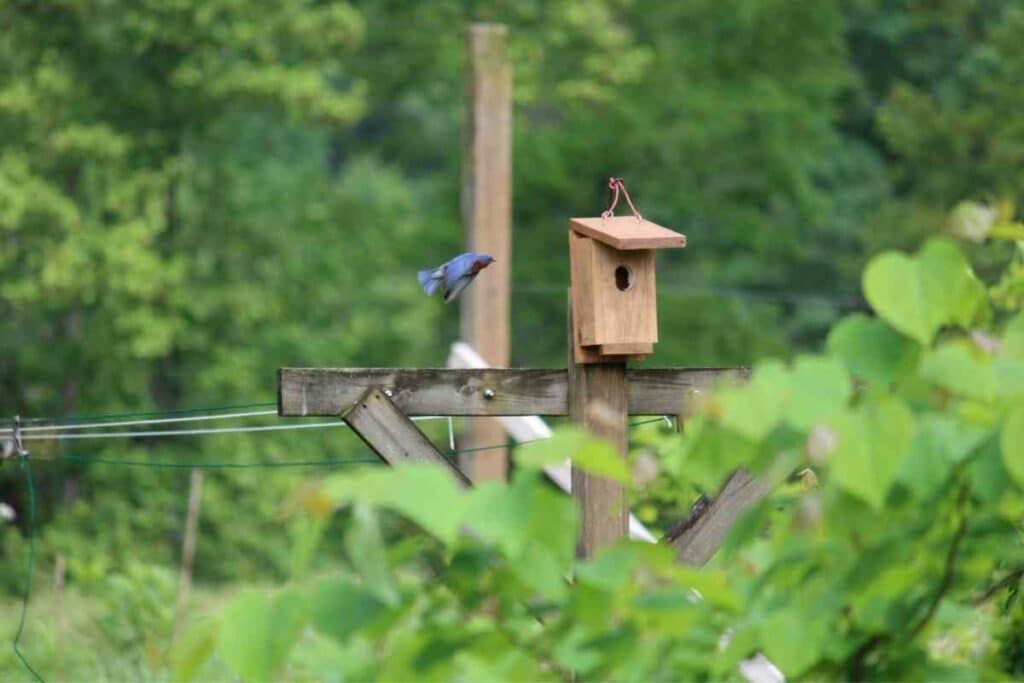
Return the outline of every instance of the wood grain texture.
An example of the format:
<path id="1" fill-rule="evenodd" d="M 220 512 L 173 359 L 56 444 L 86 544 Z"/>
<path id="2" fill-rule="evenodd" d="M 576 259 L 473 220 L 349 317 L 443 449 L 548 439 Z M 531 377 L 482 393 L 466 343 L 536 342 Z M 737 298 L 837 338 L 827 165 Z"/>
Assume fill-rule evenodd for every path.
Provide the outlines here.
<path id="1" fill-rule="evenodd" d="M 468 486 L 471 482 L 454 464 L 450 459 L 445 457 L 402 411 L 398 408 L 382 390 L 375 387 L 368 390 L 341 416 L 348 426 L 383 460 L 390 465 L 413 461 L 434 463 L 448 470 L 460 484 Z"/>
<path id="2" fill-rule="evenodd" d="M 467 250 L 489 254 L 496 259 L 462 295 L 460 300 L 461 338 L 475 348 L 491 367 L 506 368 L 510 361 L 510 269 L 512 261 L 511 216 L 512 186 L 512 68 L 507 49 L 507 28 L 494 24 L 470 24 L 467 34 L 466 130 L 463 157 L 463 216 Z M 508 455 L 506 449 L 494 449 L 467 456 L 464 464 L 474 480 L 504 479 L 508 471 Z M 484 419 L 469 423 L 460 443 L 460 448 L 477 448 L 502 442 L 505 432 L 496 420 Z"/>
<path id="3" fill-rule="evenodd" d="M 754 478 L 741 468 L 731 475 L 715 498 L 694 512 L 691 519 L 676 533 L 671 533 L 663 540 L 674 545 L 679 562 L 696 566 L 702 566 L 707 563 L 719 548 L 737 520 L 747 509 L 761 500 L 771 491 L 771 485 L 767 481 Z"/>
<path id="4" fill-rule="evenodd" d="M 472 416 L 517 415 L 567 415 L 565 371 L 554 369 L 315 369 L 284 368 L 279 370 L 279 414 L 283 416 L 335 416 L 346 410 L 369 388 L 377 386 L 390 391 L 392 400 L 406 414 L 412 416 L 436 415 Z M 494 393 L 492 399 L 485 396 L 488 388 Z"/>
<path id="5" fill-rule="evenodd" d="M 392 392 L 392 400 L 406 415 L 500 416 L 530 415 L 547 416 L 565 416 L 569 414 L 567 372 L 563 369 L 442 369 L 342 368 L 280 368 L 278 372 L 278 412 L 282 417 L 337 416 L 353 405 L 368 388 L 378 386 Z M 705 391 L 719 378 L 733 376 L 742 379 L 749 375 L 746 368 L 680 368 L 658 369 L 626 369 L 629 414 L 638 415 L 678 415 L 685 394 L 694 390 Z M 485 398 L 487 388 L 494 392 L 493 398 Z"/>
<path id="6" fill-rule="evenodd" d="M 641 356 L 651 353 L 658 338 L 654 251 L 648 250 L 620 251 L 570 229 L 568 233 L 570 258 L 571 296 L 574 312 L 574 331 L 572 340 L 575 362 L 625 361 L 625 356 Z M 625 283 L 619 274 L 621 268 L 627 275 Z"/>
<path id="7" fill-rule="evenodd" d="M 596 350 L 588 347 L 594 344 L 596 323 L 595 294 L 592 289 L 594 251 L 597 242 L 570 229 L 568 233 L 570 264 L 570 299 L 574 314 L 573 336 L 574 358 L 575 362 L 600 362 L 600 355 Z"/>
<path id="8" fill-rule="evenodd" d="M 594 242 L 593 265 L 591 287 L 595 321 L 593 340 L 583 339 L 584 344 L 608 345 L 615 344 L 656 343 L 658 339 L 657 316 L 657 307 L 654 252 L 650 250 L 620 251 L 598 242 Z M 619 289 L 617 271 L 620 267 L 626 270 L 628 285 L 626 289 Z"/>
<path id="9" fill-rule="evenodd" d="M 571 296 L 569 296 L 567 327 L 569 339 L 568 395 L 570 415 L 572 419 L 613 444 L 620 456 L 625 458 L 628 451 L 628 399 L 625 363 L 595 363 L 583 364 L 574 362 L 571 342 L 574 329 Z M 598 476 L 572 466 L 572 491 L 579 504 L 581 513 L 581 532 L 576 553 L 583 558 L 591 557 L 598 549 L 628 536 L 629 513 L 625 490 L 622 484 Z"/>
<path id="10" fill-rule="evenodd" d="M 646 220 L 639 220 L 634 216 L 622 216 L 608 218 L 598 217 L 570 218 L 570 225 L 572 229 L 618 250 L 681 248 L 686 246 L 686 236 Z"/>
<path id="11" fill-rule="evenodd" d="M 619 343 L 603 344 L 598 347 L 601 354 L 607 356 L 611 355 L 626 356 L 642 356 L 653 352 L 653 344 L 641 342 L 634 342 L 630 343 Z"/>

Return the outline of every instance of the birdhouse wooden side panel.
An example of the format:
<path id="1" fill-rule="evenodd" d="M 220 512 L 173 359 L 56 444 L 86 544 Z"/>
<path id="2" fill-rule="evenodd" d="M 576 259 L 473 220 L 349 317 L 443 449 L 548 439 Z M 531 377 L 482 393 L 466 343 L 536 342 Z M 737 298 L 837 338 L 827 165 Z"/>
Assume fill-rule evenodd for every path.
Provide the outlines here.
<path id="1" fill-rule="evenodd" d="M 654 250 L 621 251 L 600 242 L 593 242 L 594 249 L 591 288 L 594 293 L 594 305 L 598 310 L 592 343 L 599 345 L 653 345 L 658 339 L 656 307 L 655 260 Z M 651 352 L 647 350 L 621 351 L 627 353 Z"/>
<path id="2" fill-rule="evenodd" d="M 593 345 L 600 312 L 595 306 L 595 297 L 592 285 L 593 281 L 595 241 L 570 230 L 569 235 L 571 284 L 570 288 L 573 310 L 576 341 L 578 345 Z"/>
<path id="3" fill-rule="evenodd" d="M 578 362 L 598 362 L 614 357 L 641 357 L 652 352 L 657 335 L 654 253 L 650 250 L 622 251 L 570 230 L 571 297 L 574 314 L 575 356 Z"/>

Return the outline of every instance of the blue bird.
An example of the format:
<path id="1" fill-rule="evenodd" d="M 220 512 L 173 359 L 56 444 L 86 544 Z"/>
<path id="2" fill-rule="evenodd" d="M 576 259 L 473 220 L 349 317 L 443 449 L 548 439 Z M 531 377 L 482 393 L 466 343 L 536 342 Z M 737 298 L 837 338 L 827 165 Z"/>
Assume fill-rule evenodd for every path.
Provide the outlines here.
<path id="1" fill-rule="evenodd" d="M 457 297 L 473 280 L 480 272 L 496 259 L 488 255 L 471 252 L 467 252 L 456 257 L 436 268 L 418 271 L 418 279 L 426 295 L 432 295 L 442 284 L 444 294 L 443 299 L 446 303 Z"/>

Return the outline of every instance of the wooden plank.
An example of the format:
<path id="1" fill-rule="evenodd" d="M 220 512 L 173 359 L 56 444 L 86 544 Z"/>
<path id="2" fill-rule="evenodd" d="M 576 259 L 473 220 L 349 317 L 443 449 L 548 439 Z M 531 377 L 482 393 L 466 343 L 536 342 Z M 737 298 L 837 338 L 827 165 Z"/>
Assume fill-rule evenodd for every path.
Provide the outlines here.
<path id="1" fill-rule="evenodd" d="M 390 391 L 392 400 L 407 415 L 493 416 L 498 415 L 567 415 L 565 370 L 550 369 L 316 369 L 284 368 L 279 370 L 279 414 L 283 416 L 335 416 L 347 409 L 370 387 L 379 386 Z M 489 399 L 488 389 L 494 394 Z"/>
<path id="2" fill-rule="evenodd" d="M 591 287 L 593 277 L 595 241 L 570 229 L 568 230 L 570 261 L 570 291 L 575 321 L 573 338 L 574 358 L 576 362 L 599 362 L 601 359 L 599 351 L 588 346 L 594 344 L 595 332 L 602 310 L 595 306 L 595 297 Z"/>
<path id="3" fill-rule="evenodd" d="M 468 73 L 466 107 L 466 131 L 463 158 L 463 217 L 467 250 L 490 254 L 496 259 L 461 297 L 461 337 L 481 354 L 491 367 L 508 367 L 510 360 L 510 270 L 512 261 L 511 208 L 512 68 L 507 49 L 507 28 L 494 24 L 471 24 L 467 30 Z M 501 448 L 466 455 L 464 464 L 474 481 L 506 478 L 508 470 L 508 450 Z M 492 419 L 470 421 L 460 443 L 461 448 L 471 449 L 500 443 L 505 435 L 501 425 Z"/>
<path id="4" fill-rule="evenodd" d="M 678 559 L 683 563 L 698 566 L 706 564 L 717 551 L 741 514 L 769 494 L 772 485 L 766 480 L 754 478 L 744 470 L 740 469 L 733 473 L 713 500 L 709 501 L 702 499 L 691 511 L 690 515 L 674 528 L 668 532 L 663 540 L 675 547 Z"/>
<path id="5" fill-rule="evenodd" d="M 508 415 L 565 416 L 569 414 L 566 369 L 422 369 L 362 368 L 280 368 L 278 372 L 278 412 L 282 417 L 337 416 L 357 401 L 368 388 L 378 385 L 392 392 L 392 400 L 407 415 L 499 416 Z M 718 379 L 725 376 L 746 377 L 749 371 L 743 368 L 680 368 L 658 369 L 643 368 L 626 370 L 630 415 L 678 415 L 684 393 L 695 390 L 706 391 Z M 491 398 L 486 397 L 488 388 L 494 393 Z"/>
<path id="6" fill-rule="evenodd" d="M 629 412 L 633 415 L 674 415 L 687 412 L 680 409 L 685 396 L 694 391 L 702 392 L 711 389 L 717 381 L 727 378 L 743 381 L 749 377 L 749 368 L 644 368 L 627 370 L 627 380 L 629 388 Z"/>
<path id="7" fill-rule="evenodd" d="M 653 352 L 653 344 L 637 342 L 631 343 L 618 343 L 602 344 L 599 348 L 602 355 L 625 355 L 632 356 L 649 354 Z"/>
<path id="8" fill-rule="evenodd" d="M 572 419 L 613 444 L 617 452 L 625 459 L 628 451 L 628 400 L 625 362 L 618 362 L 580 364 L 575 362 L 572 341 L 574 333 L 571 296 L 569 296 L 567 321 L 569 344 L 568 392 L 570 415 Z M 572 466 L 572 492 L 581 509 L 581 533 L 576 552 L 582 558 L 591 557 L 601 547 L 627 537 L 629 528 L 629 514 L 625 489 L 620 483 L 597 476 Z"/>
<path id="9" fill-rule="evenodd" d="M 600 217 L 570 218 L 571 228 L 618 250 L 681 248 L 686 246 L 686 236 L 644 219 L 639 220 L 634 216 L 621 216 L 608 218 Z"/>
<path id="10" fill-rule="evenodd" d="M 451 459 L 444 456 L 416 426 L 389 398 L 380 388 L 372 387 L 365 392 L 358 401 L 342 414 L 342 420 L 383 460 L 391 466 L 402 462 L 416 461 L 434 463 L 448 470 L 460 484 L 469 485 L 470 481 L 454 464 Z"/>
<path id="11" fill-rule="evenodd" d="M 527 442 L 549 438 L 553 435 L 551 428 L 537 415 L 529 416 L 506 416 L 497 418 L 512 439 L 518 442 Z M 472 348 L 462 342 L 455 342 L 452 346 L 448 361 L 449 367 L 486 367 L 486 363 Z M 568 459 L 559 464 L 545 466 L 544 471 L 548 478 L 567 493 L 571 493 L 571 464 Z M 647 542 L 657 542 L 657 540 L 645 526 L 631 513 L 629 517 L 629 528 L 630 538 Z"/>
<path id="12" fill-rule="evenodd" d="M 655 256 L 652 250 L 618 251 L 604 244 L 595 242 L 593 288 L 594 306 L 601 310 L 601 324 L 596 328 L 592 343 L 600 345 L 611 344 L 656 343 L 658 339 L 655 270 Z M 626 289 L 620 290 L 619 268 L 624 269 Z"/>

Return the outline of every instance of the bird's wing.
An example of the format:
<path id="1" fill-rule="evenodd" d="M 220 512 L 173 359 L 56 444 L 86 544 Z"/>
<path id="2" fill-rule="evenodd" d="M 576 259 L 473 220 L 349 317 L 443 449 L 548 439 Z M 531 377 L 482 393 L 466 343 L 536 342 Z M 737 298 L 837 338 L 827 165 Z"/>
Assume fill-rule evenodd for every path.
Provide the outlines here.
<path id="1" fill-rule="evenodd" d="M 460 278 L 445 289 L 444 302 L 447 303 L 455 298 L 471 283 L 475 276 L 476 275 L 467 275 Z"/>
<path id="2" fill-rule="evenodd" d="M 453 259 L 445 264 L 445 284 L 447 288 L 454 287 L 457 281 L 463 277 L 468 271 L 468 262 L 464 259 L 464 255 Z"/>

